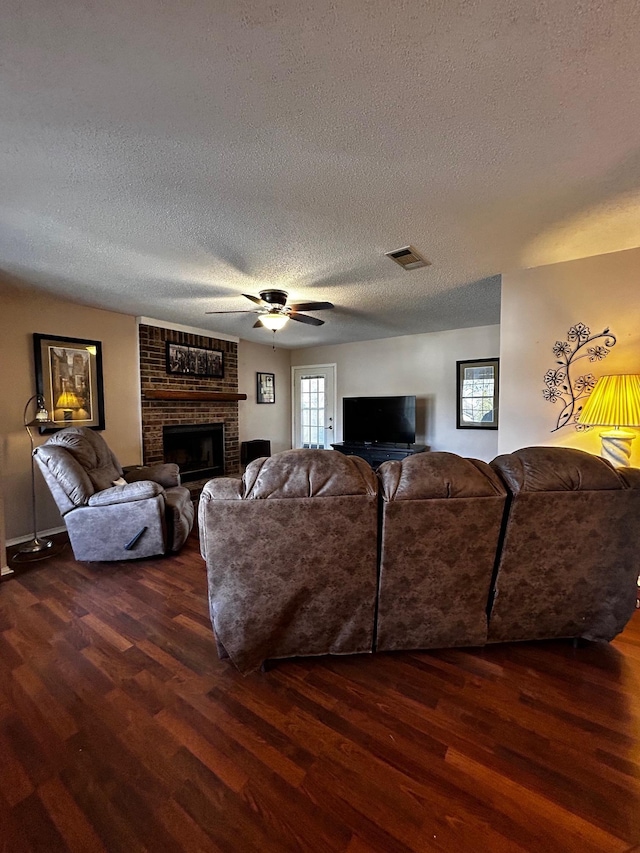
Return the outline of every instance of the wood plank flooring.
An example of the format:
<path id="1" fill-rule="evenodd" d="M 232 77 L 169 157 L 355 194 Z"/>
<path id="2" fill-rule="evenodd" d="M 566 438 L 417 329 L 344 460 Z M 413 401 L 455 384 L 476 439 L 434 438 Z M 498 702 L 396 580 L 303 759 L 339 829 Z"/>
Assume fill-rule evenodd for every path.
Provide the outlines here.
<path id="1" fill-rule="evenodd" d="M 566 642 L 503 645 L 490 648 L 283 661 L 267 673 L 242 677 L 217 657 L 208 617 L 205 570 L 194 536 L 178 557 L 119 564 L 79 564 L 68 547 L 60 555 L 30 566 L 0 584 L 0 850 L 4 853 L 179 851 L 316 851 L 342 853 L 400 853 L 432 851 L 621 853 L 640 850 L 640 611 L 615 643 L 577 648 Z"/>

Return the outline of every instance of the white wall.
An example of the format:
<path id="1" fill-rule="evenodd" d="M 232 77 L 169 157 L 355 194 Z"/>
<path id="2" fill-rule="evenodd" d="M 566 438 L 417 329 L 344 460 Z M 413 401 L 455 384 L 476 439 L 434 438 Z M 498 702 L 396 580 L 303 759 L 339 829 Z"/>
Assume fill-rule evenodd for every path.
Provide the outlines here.
<path id="1" fill-rule="evenodd" d="M 552 348 L 556 341 L 565 341 L 570 327 L 579 322 L 586 324 L 594 335 L 609 327 L 618 340 L 604 360 L 592 362 L 585 358 L 575 363 L 575 376 L 590 372 L 597 378 L 603 375 L 621 373 L 640 373 L 640 249 L 634 249 L 502 275 L 501 336 L 501 382 L 499 452 L 504 453 L 529 445 L 558 445 L 569 446 L 599 454 L 600 442 L 597 427 L 586 434 L 569 425 L 553 433 L 561 405 L 548 403 L 542 396 L 544 373 L 556 366 Z M 632 465 L 640 466 L 640 438 L 633 442 Z"/>
<path id="2" fill-rule="evenodd" d="M 241 339 L 238 346 L 238 368 L 239 392 L 247 394 L 247 400 L 239 402 L 239 436 L 241 442 L 256 439 L 270 439 L 272 454 L 291 448 L 291 403 L 290 354 L 288 350 L 280 349 L 273 350 L 273 346 L 261 345 Z M 260 404 L 256 403 L 256 372 L 275 373 L 275 404 Z"/>
<path id="3" fill-rule="evenodd" d="M 417 442 L 429 444 L 432 450 L 444 450 L 488 460 L 497 454 L 497 430 L 456 430 L 456 360 L 497 357 L 500 349 L 500 326 L 488 326 L 338 345 L 294 350 L 291 355 L 292 366 L 337 363 L 337 385 L 336 440 L 342 440 L 342 398 L 346 396 L 363 396 L 415 394 L 417 398 Z"/>

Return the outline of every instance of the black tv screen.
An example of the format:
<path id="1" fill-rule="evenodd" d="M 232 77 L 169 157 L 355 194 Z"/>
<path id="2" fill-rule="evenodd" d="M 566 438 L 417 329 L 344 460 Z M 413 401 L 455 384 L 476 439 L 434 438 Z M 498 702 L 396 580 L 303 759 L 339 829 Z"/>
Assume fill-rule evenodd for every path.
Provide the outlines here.
<path id="1" fill-rule="evenodd" d="M 415 440 L 415 428 L 416 396 L 391 396 L 387 397 L 343 397 L 343 441 L 358 443 L 412 444 Z"/>

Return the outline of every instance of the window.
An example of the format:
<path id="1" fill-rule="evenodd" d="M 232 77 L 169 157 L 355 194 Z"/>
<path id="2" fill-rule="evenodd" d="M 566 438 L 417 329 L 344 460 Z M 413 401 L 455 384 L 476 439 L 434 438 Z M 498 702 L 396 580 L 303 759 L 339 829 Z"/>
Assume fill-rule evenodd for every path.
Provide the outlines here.
<path id="1" fill-rule="evenodd" d="M 457 362 L 457 428 L 488 429 L 498 429 L 498 396 L 499 374 L 499 359 L 479 359 L 475 360 Z"/>

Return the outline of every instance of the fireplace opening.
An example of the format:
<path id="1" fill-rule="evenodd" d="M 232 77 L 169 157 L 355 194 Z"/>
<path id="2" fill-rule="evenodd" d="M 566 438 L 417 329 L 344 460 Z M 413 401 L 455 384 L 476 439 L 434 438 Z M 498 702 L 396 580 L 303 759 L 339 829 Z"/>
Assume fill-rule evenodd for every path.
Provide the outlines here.
<path id="1" fill-rule="evenodd" d="M 196 424 L 163 427 L 163 449 L 165 462 L 173 462 L 179 465 L 182 481 L 187 482 L 208 477 L 220 476 L 224 474 L 224 425 L 220 423 Z"/>

